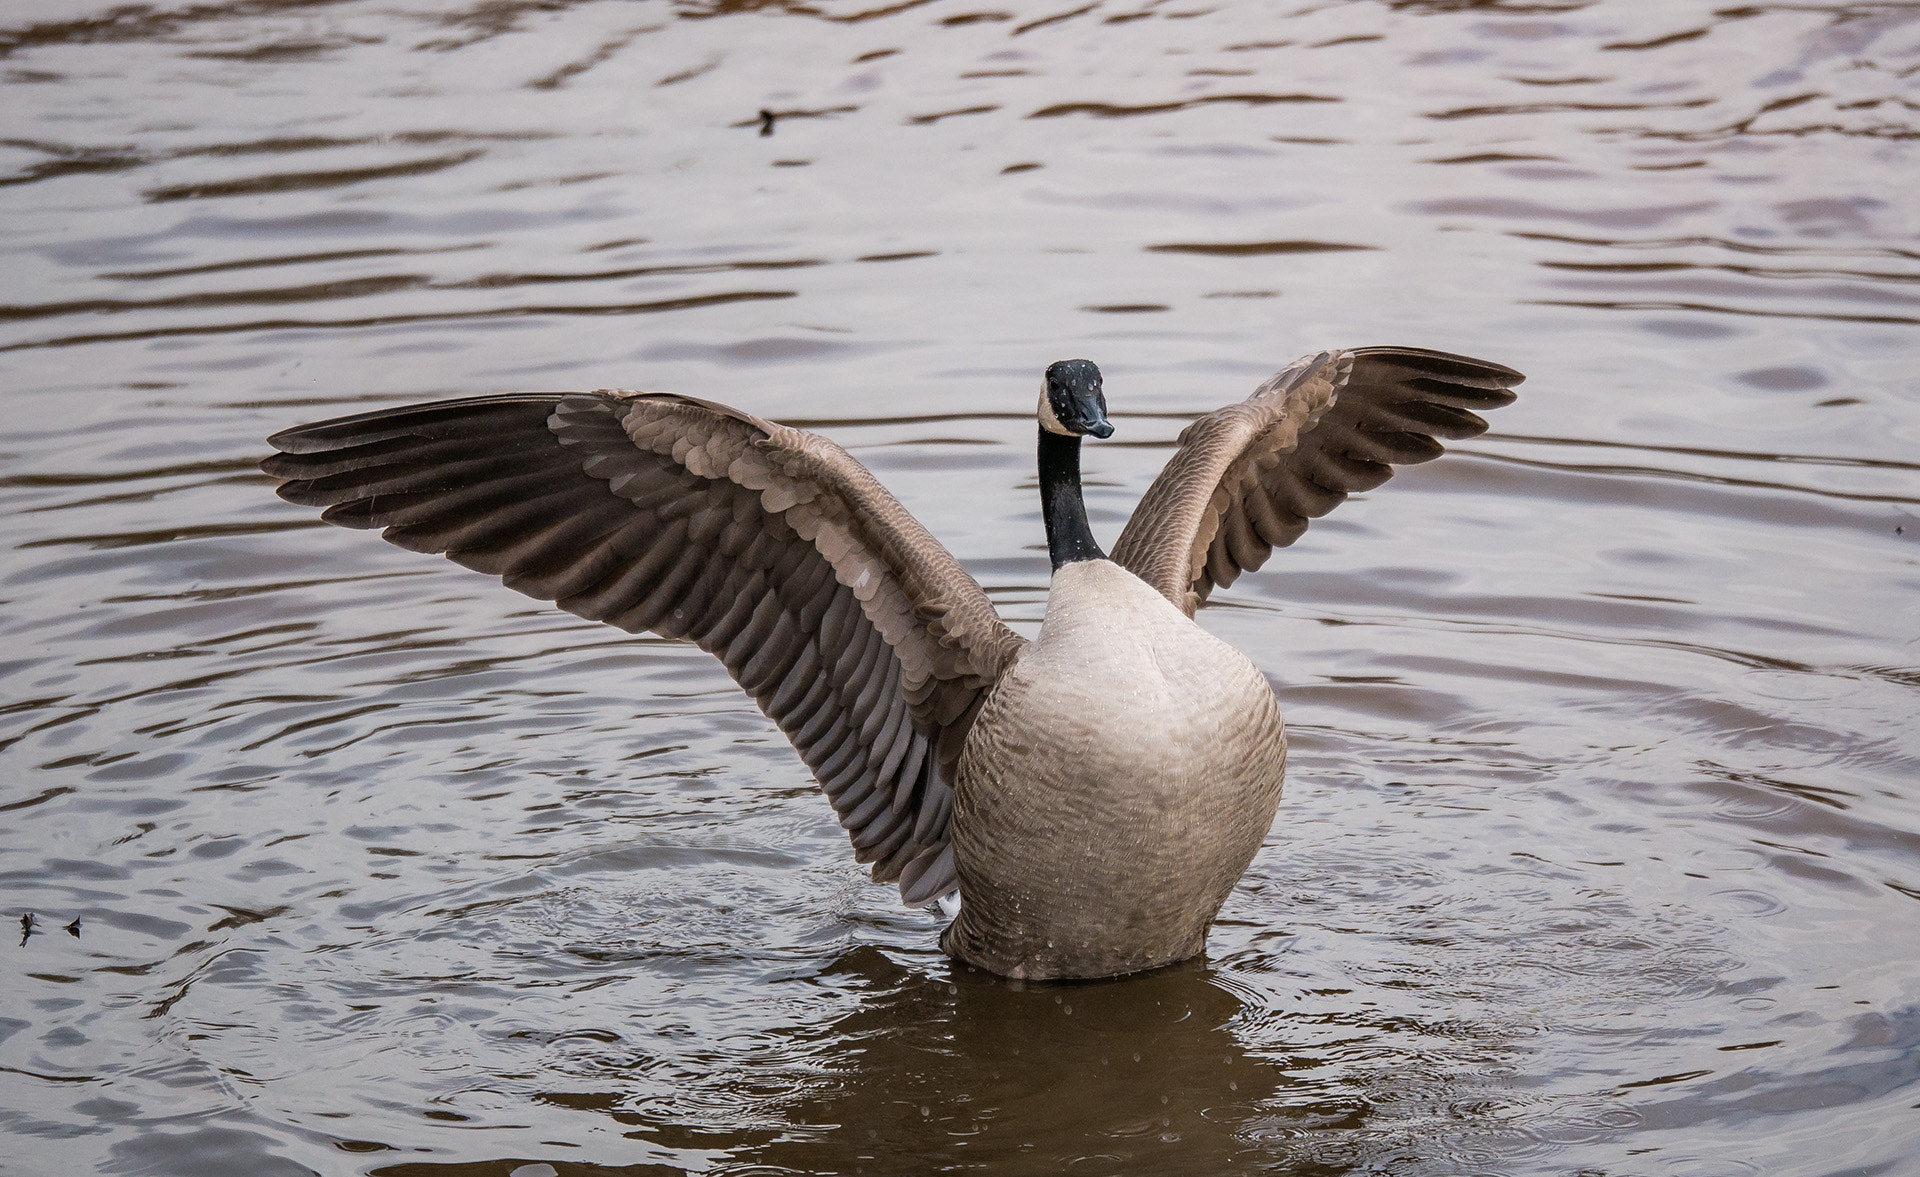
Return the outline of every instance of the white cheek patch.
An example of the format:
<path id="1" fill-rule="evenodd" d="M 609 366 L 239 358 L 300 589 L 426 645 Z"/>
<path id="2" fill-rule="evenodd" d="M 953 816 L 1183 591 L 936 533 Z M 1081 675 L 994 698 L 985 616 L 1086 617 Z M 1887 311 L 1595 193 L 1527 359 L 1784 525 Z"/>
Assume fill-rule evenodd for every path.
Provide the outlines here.
<path id="1" fill-rule="evenodd" d="M 1077 435 L 1062 425 L 1051 406 L 1047 387 L 1043 381 L 1037 414 L 1041 428 L 1057 435 L 1073 437 Z"/>

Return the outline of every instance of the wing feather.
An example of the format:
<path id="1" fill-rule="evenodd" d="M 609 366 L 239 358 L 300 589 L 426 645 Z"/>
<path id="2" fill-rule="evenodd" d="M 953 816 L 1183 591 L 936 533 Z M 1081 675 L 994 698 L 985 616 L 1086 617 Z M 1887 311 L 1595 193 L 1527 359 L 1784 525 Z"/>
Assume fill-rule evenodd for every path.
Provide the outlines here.
<path id="1" fill-rule="evenodd" d="M 826 439 L 689 397 L 601 392 L 484 397 L 374 412 L 290 429 L 270 439 L 280 452 L 262 463 L 288 501 L 323 508 L 327 522 L 372 530 L 402 547 L 441 554 L 589 619 L 691 640 L 714 655 L 792 741 L 877 881 L 897 881 L 907 903 L 927 903 L 956 885 L 947 836 L 953 767 L 982 700 L 1025 643 L 999 621 L 981 588 L 855 459 Z"/>
<path id="2" fill-rule="evenodd" d="M 1373 489 L 1391 478 L 1394 466 L 1429 461 L 1444 452 L 1439 439 L 1464 439 L 1485 432 L 1486 422 L 1474 412 L 1510 404 L 1522 374 L 1498 364 L 1425 349 L 1376 347 L 1310 355 L 1269 379 L 1247 400 L 1200 417 L 1181 434 L 1176 451 L 1132 515 L 1114 548 L 1112 557 L 1191 615 L 1216 585 L 1229 585 L 1241 573 L 1261 566 L 1274 548 L 1289 544 L 1352 493 Z"/>

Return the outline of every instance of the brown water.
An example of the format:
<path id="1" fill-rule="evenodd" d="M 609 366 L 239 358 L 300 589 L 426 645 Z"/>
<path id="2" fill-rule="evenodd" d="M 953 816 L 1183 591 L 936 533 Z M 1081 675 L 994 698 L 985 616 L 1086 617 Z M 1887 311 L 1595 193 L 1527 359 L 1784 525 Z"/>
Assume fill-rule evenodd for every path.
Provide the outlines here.
<path id="1" fill-rule="evenodd" d="M 894 4 L 372 0 L 0 0 L 1 719 L 0 910 L 37 921 L 0 956 L 0 1172 L 216 1175 L 813 1173 L 1870 1175 L 1920 1173 L 1920 14 L 1914 3 L 1454 2 Z M 1042 365 L 1075 354 L 1101 362 L 1120 434 L 1087 452 L 1094 527 L 1110 542 L 1181 426 L 1307 350 L 1375 342 L 1439 346 L 1514 364 L 1531 378 L 1489 435 L 1344 507 L 1201 615 L 1270 672 L 1295 743 L 1283 817 L 1220 921 L 1207 960 L 1123 983 L 1028 989 L 953 970 L 935 948 L 936 923 L 865 880 L 795 755 L 707 656 L 595 627 L 277 501 L 254 466 L 272 430 L 338 412 L 467 393 L 618 386 L 681 390 L 827 430 L 875 469 L 1031 634 L 1046 591 L 1029 417 Z"/>

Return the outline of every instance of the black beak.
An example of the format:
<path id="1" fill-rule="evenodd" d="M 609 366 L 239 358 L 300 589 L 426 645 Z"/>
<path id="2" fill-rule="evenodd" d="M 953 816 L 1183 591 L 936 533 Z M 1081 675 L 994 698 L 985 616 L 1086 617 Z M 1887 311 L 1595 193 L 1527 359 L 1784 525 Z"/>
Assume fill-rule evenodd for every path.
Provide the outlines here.
<path id="1" fill-rule="evenodd" d="M 1104 397 L 1099 387 L 1076 390 L 1070 398 L 1071 420 L 1063 422 L 1083 434 L 1092 436 L 1098 439 L 1105 439 L 1113 434 L 1114 428 L 1107 418 Z"/>

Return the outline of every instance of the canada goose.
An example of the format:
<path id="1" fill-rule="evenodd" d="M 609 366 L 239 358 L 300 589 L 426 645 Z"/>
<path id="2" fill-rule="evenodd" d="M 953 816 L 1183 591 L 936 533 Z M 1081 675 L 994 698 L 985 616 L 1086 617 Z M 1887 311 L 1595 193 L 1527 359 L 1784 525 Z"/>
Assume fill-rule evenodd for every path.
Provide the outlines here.
<path id="1" fill-rule="evenodd" d="M 1472 410 L 1509 404 L 1521 374 L 1498 364 L 1417 348 L 1380 347 L 1319 352 L 1279 372 L 1245 400 L 1196 419 L 1106 556 L 1090 532 L 1078 478 L 1081 436 L 1110 436 L 1099 368 L 1084 359 L 1049 366 L 1039 402 L 1039 481 L 1053 574 L 1040 636 L 1031 643 L 1004 626 L 979 584 L 853 457 L 829 439 L 688 396 L 618 391 L 487 396 L 372 412 L 289 429 L 269 439 L 280 452 L 261 463 L 286 499 L 415 551 L 436 552 L 585 618 L 690 641 L 714 654 L 799 750 L 876 882 L 896 881 L 907 905 L 960 901 L 940 946 L 956 959 L 1009 978 L 1060 979 L 1114 976 L 1174 963 L 1201 953 L 1211 921 L 1261 844 L 1277 811 L 1286 754 L 1282 722 L 1270 684 L 1248 659 L 1192 622 L 1197 606 L 1355 492 L 1383 484 L 1395 463 L 1424 462 L 1487 426 Z"/>

